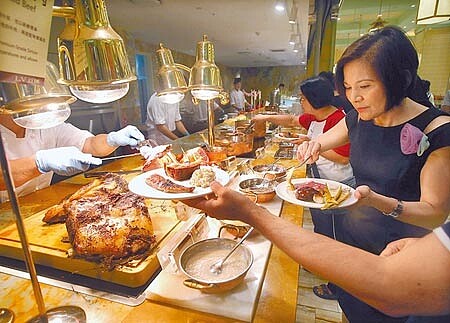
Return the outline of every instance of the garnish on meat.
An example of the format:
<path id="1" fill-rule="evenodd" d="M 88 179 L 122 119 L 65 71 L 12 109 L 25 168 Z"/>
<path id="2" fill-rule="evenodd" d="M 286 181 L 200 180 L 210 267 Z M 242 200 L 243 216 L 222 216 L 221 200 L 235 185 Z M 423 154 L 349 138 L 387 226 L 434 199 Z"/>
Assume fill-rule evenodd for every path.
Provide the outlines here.
<path id="1" fill-rule="evenodd" d="M 195 187 L 187 187 L 176 183 L 160 175 L 156 174 L 151 174 L 145 181 L 148 185 L 157 190 L 168 193 L 190 193 L 194 191 Z"/>

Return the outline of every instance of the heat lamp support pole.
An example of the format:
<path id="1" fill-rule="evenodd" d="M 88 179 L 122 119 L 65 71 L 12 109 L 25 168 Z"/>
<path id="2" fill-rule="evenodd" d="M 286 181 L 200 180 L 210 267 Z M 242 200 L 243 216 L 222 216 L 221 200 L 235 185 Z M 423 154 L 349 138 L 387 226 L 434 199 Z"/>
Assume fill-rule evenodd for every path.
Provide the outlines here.
<path id="1" fill-rule="evenodd" d="M 45 316 L 46 312 L 45 305 L 40 287 L 37 277 L 37 275 L 31 252 L 26 234 L 24 223 L 21 215 L 17 197 L 14 186 L 12 177 L 7 159 L 2 137 L 0 132 L 0 162 L 2 173 L 10 200 L 11 208 L 16 218 L 16 224 L 25 258 L 26 265 L 29 272 L 34 294 L 38 306 L 39 316 Z"/>
<path id="2" fill-rule="evenodd" d="M 214 128 L 215 124 L 214 105 L 214 100 L 207 100 L 208 123 L 208 145 L 212 148 L 215 144 Z"/>

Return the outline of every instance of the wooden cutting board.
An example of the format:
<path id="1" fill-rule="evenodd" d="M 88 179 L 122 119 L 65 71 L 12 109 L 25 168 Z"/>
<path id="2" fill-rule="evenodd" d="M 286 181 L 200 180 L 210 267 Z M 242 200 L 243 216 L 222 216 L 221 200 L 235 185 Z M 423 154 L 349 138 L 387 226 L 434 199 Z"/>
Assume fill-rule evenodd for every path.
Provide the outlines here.
<path id="1" fill-rule="evenodd" d="M 144 285 L 159 267 L 159 263 L 156 254 L 163 239 L 179 222 L 170 201 L 154 201 L 146 200 L 150 213 L 157 242 L 146 259 L 138 261 L 131 261 L 126 266 L 122 266 L 110 271 L 104 268 L 101 264 L 87 260 L 69 257 L 68 253 L 72 245 L 61 241 L 68 236 L 65 224 L 57 224 L 49 225 L 41 221 L 46 211 L 39 212 L 24 219 L 27 236 L 32 251 L 34 262 L 37 264 L 52 267 L 61 270 L 111 282 L 134 288 Z M 12 224 L 0 231 L 0 255 L 7 257 L 23 260 L 24 256 L 16 225 Z"/>

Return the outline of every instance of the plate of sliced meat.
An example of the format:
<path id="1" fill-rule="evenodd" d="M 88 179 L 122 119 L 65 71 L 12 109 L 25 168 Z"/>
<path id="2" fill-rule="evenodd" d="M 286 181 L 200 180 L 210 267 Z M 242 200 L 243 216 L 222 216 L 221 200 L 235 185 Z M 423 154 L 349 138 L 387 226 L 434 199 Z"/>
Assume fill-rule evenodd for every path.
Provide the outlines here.
<path id="1" fill-rule="evenodd" d="M 277 195 L 282 199 L 288 202 L 310 208 L 327 209 L 347 207 L 354 204 L 358 201 L 354 196 L 354 189 L 351 187 L 335 181 L 323 179 L 309 178 L 292 179 L 295 190 L 291 190 L 286 181 L 279 184 L 276 188 Z"/>
<path id="2" fill-rule="evenodd" d="M 206 195 L 212 192 L 209 186 L 205 187 L 198 187 L 191 183 L 191 179 L 180 181 L 175 180 L 167 175 L 164 168 L 158 168 L 139 175 L 132 179 L 129 184 L 129 190 L 134 193 L 148 198 L 164 200 L 179 200 L 190 199 Z M 215 174 L 215 180 L 225 186 L 230 180 L 228 173 L 218 168 L 211 168 Z"/>

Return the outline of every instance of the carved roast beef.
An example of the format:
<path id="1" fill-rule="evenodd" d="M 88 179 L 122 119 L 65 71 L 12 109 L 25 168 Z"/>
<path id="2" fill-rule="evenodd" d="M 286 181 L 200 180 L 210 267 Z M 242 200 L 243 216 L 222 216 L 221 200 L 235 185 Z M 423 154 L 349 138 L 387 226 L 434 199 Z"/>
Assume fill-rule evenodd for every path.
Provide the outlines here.
<path id="1" fill-rule="evenodd" d="M 95 180 L 91 183 L 83 187 L 60 204 L 48 210 L 43 220 L 48 223 L 52 223 L 65 221 L 70 240 L 76 256 L 113 260 L 124 259 L 145 254 L 151 247 L 155 240 L 152 223 L 147 207 L 143 198 L 129 191 L 127 181 L 117 174 L 109 174 Z"/>

